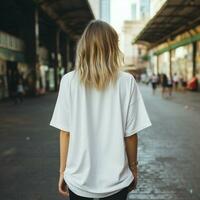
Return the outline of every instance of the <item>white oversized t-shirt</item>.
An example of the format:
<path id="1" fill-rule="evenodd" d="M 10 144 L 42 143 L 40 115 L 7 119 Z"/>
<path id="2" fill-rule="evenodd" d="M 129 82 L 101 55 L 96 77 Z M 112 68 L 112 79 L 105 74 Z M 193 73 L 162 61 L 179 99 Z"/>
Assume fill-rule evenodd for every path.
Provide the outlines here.
<path id="1" fill-rule="evenodd" d="M 140 91 L 133 76 L 126 72 L 119 71 L 117 81 L 114 87 L 111 83 L 105 91 L 99 91 L 94 89 L 85 88 L 84 85 L 80 84 L 77 72 L 74 70 L 63 75 L 61 82 L 57 100 L 50 125 L 59 129 L 70 133 L 70 138 L 66 168 L 64 174 L 64 179 L 70 189 L 76 194 L 83 197 L 94 198 L 101 198 L 109 196 L 118 192 L 132 182 L 134 178 L 128 166 L 128 162 L 125 148 L 124 137 L 130 136 L 151 125 Z"/>

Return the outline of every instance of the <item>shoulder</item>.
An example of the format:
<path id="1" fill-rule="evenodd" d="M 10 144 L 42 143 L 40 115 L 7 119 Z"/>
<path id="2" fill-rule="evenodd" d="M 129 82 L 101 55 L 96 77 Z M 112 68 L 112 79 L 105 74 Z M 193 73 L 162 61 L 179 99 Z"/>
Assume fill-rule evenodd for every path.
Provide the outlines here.
<path id="1" fill-rule="evenodd" d="M 134 78 L 134 77 L 131 73 L 123 71 L 119 71 L 120 77 L 121 78 L 128 80 L 133 80 Z"/>
<path id="2" fill-rule="evenodd" d="M 70 81 L 75 73 L 75 70 L 68 72 L 64 75 L 62 77 L 60 83 L 60 88 L 67 89 L 69 86 L 70 85 Z"/>
<path id="3" fill-rule="evenodd" d="M 119 74 L 119 80 L 124 83 L 130 85 L 128 86 L 133 85 L 137 82 L 136 81 L 133 75 L 130 73 L 124 71 L 120 71 Z"/>
<path id="4" fill-rule="evenodd" d="M 68 72 L 64 75 L 62 76 L 61 80 L 61 84 L 64 84 L 65 85 L 69 83 L 74 76 L 76 72 L 74 71 L 76 70 L 71 70 L 73 71 Z"/>
<path id="5" fill-rule="evenodd" d="M 74 76 L 75 72 L 75 70 L 71 70 L 73 71 L 68 72 L 64 75 L 63 76 L 61 80 L 64 81 L 66 81 L 70 79 Z"/>

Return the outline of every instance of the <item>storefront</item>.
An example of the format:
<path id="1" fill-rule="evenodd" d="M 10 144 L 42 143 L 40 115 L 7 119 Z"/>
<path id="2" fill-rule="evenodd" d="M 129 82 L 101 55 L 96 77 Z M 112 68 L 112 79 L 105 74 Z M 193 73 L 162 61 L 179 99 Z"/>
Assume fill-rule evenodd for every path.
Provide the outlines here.
<path id="1" fill-rule="evenodd" d="M 200 5 L 200 1 L 193 1 L 192 6 L 188 5 L 188 1 L 166 1 L 161 8 L 149 21 L 143 29 L 137 36 L 134 40 L 134 43 L 146 45 L 150 51 L 153 51 L 156 59 L 152 59 L 153 65 L 154 73 L 165 73 L 169 76 L 175 73 L 186 82 L 189 84 L 190 82 L 195 80 L 195 76 L 197 77 L 200 83 L 200 21 L 198 9 Z M 186 26 L 187 23 L 190 26 Z M 168 57 L 168 63 L 166 60 Z"/>
<path id="2" fill-rule="evenodd" d="M 158 63 L 159 61 L 158 72 L 161 74 L 166 74 L 169 78 L 170 74 L 169 65 L 170 65 L 169 58 L 169 52 L 166 52 L 158 56 Z"/>
<path id="3" fill-rule="evenodd" d="M 5 98 L 8 97 L 8 88 L 7 79 L 7 75 L 6 71 L 7 71 L 6 65 L 6 61 L 0 59 L 0 100 Z"/>
<path id="4" fill-rule="evenodd" d="M 183 46 L 176 49 L 172 50 L 172 59 L 171 57 L 172 63 L 172 74 L 176 73 L 176 74 L 184 80 L 187 81 L 191 80 L 193 76 L 193 60 L 192 62 L 193 51 L 192 44 L 188 44 L 190 45 Z"/>
<path id="5" fill-rule="evenodd" d="M 25 60 L 23 52 L 24 50 L 24 44 L 22 40 L 4 32 L 0 32 L 0 100 L 9 97 L 14 89 L 15 88 L 16 89 L 17 79 L 18 75 L 22 75 L 22 77 L 25 71 L 25 67 L 21 67 L 25 64 Z"/>

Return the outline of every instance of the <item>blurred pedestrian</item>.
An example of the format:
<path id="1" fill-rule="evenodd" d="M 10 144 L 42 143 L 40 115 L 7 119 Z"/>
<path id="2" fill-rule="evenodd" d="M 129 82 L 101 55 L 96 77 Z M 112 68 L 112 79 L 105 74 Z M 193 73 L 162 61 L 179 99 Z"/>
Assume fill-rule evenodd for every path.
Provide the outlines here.
<path id="1" fill-rule="evenodd" d="M 168 94 L 170 98 L 172 96 L 173 84 L 172 79 L 170 76 L 167 80 Z"/>
<path id="2" fill-rule="evenodd" d="M 183 77 L 182 75 L 180 78 L 181 88 L 184 93 L 185 91 L 187 86 L 187 82 Z"/>
<path id="3" fill-rule="evenodd" d="M 14 70 L 10 70 L 8 71 L 9 75 L 9 87 L 10 97 L 14 104 L 17 104 L 17 84 L 19 76 L 18 72 L 15 68 Z"/>
<path id="4" fill-rule="evenodd" d="M 162 97 L 164 97 L 166 90 L 166 89 L 168 85 L 168 79 L 166 74 L 162 73 L 161 75 L 161 79 L 162 93 Z"/>
<path id="5" fill-rule="evenodd" d="M 153 95 L 155 95 L 156 87 L 157 89 L 158 78 L 156 74 L 154 73 L 153 73 L 150 79 L 152 86 Z"/>
<path id="6" fill-rule="evenodd" d="M 143 100 L 140 90 L 133 76 L 126 72 L 120 71 L 121 61 L 122 56 L 118 46 L 118 36 L 115 30 L 107 23 L 99 20 L 94 20 L 89 23 L 79 41 L 77 48 L 76 65 L 75 69 L 63 76 L 60 85 L 57 100 L 51 120 L 50 125 L 60 130 L 60 175 L 58 185 L 59 193 L 66 197 L 69 196 L 70 200 L 87 200 L 95 198 L 107 200 L 126 200 L 129 191 L 134 190 L 137 184 L 137 144 L 138 140 L 137 136 L 137 132 L 151 125 Z"/>
<path id="7" fill-rule="evenodd" d="M 178 89 L 179 79 L 179 77 L 177 73 L 174 73 L 173 80 L 175 91 L 179 90 Z"/>
<path id="8" fill-rule="evenodd" d="M 18 100 L 21 104 L 23 102 L 23 98 L 24 92 L 23 82 L 22 79 L 19 79 L 17 87 L 17 102 Z"/>
<path id="9" fill-rule="evenodd" d="M 161 75 L 162 74 L 158 73 L 157 78 L 158 78 L 157 85 L 158 87 L 161 83 Z"/>

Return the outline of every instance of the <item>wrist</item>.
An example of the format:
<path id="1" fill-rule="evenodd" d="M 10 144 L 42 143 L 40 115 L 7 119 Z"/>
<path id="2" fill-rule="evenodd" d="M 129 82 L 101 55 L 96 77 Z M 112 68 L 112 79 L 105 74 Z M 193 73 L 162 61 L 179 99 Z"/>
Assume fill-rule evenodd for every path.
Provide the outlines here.
<path id="1" fill-rule="evenodd" d="M 129 163 L 129 167 L 132 169 L 137 169 L 138 163 L 138 161 L 133 162 Z"/>
<path id="2" fill-rule="evenodd" d="M 61 174 L 64 174 L 64 170 L 59 170 L 60 175 Z"/>

